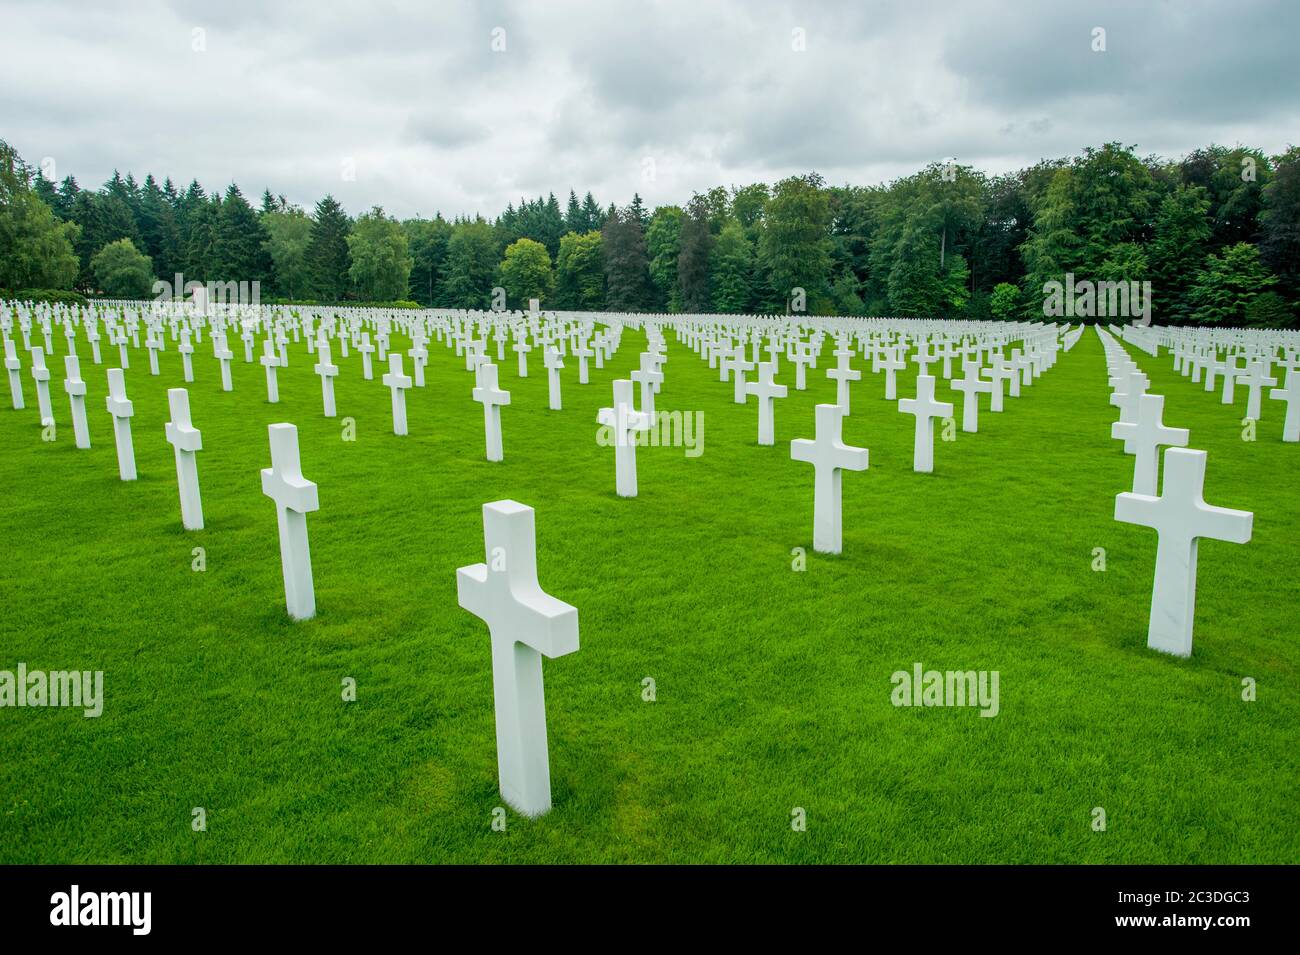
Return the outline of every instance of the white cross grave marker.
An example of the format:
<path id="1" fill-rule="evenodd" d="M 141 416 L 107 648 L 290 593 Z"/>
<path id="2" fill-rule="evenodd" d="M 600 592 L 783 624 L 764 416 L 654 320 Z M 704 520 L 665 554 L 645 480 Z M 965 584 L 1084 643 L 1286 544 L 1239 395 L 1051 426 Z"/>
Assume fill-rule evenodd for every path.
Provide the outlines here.
<path id="1" fill-rule="evenodd" d="M 202 530 L 204 524 L 195 453 L 202 449 L 201 432 L 192 425 L 187 390 L 182 388 L 168 389 L 168 397 L 171 419 L 165 426 L 166 441 L 173 445 L 177 476 L 183 528 L 187 530 Z"/>
<path id="2" fill-rule="evenodd" d="M 11 339 L 4 338 L 5 359 L 4 363 L 7 371 L 10 386 L 12 406 L 16 410 L 23 410 L 25 406 L 25 401 L 22 389 L 21 376 L 21 363 L 18 357 L 15 344 Z"/>
<path id="3" fill-rule="evenodd" d="M 283 362 L 272 339 L 268 337 L 264 343 L 264 353 L 259 362 L 265 367 L 268 403 L 278 403 L 279 399 L 278 390 L 277 369 Z"/>
<path id="4" fill-rule="evenodd" d="M 132 439 L 130 419 L 133 415 L 133 404 L 127 397 L 123 370 L 119 368 L 110 368 L 107 372 L 109 394 L 106 399 L 107 410 L 113 417 L 116 448 L 119 466 L 119 473 L 121 481 L 134 481 L 137 476 Z"/>
<path id="5" fill-rule="evenodd" d="M 1152 496 L 1157 494 L 1160 446 L 1185 447 L 1189 441 L 1190 433 L 1188 429 L 1168 427 L 1162 423 L 1164 395 L 1144 394 L 1140 398 L 1136 422 L 1131 423 L 1120 421 L 1112 424 L 1112 438 L 1125 441 L 1125 452 L 1135 455 L 1133 493 Z"/>
<path id="6" fill-rule="evenodd" d="M 403 355 L 399 352 L 391 352 L 389 356 L 389 373 L 382 376 L 382 383 L 390 388 L 393 424 L 393 433 L 400 436 L 408 433 L 407 424 L 405 390 L 411 387 L 412 379 L 403 373 Z"/>
<path id="7" fill-rule="evenodd" d="M 268 426 L 273 467 L 261 470 L 262 491 L 276 503 L 286 607 L 291 618 L 298 620 L 309 619 L 315 615 L 314 588 L 306 521 L 306 515 L 319 509 L 317 484 L 304 478 L 301 471 L 297 429 L 293 424 L 277 423 Z"/>
<path id="8" fill-rule="evenodd" d="M 616 494 L 622 497 L 636 497 L 638 492 L 636 465 L 636 433 L 649 430 L 654 421 L 649 415 L 635 410 L 633 402 L 633 382 L 627 379 L 620 379 L 613 382 L 614 407 L 599 409 L 597 419 L 598 423 L 611 429 L 616 461 Z"/>
<path id="9" fill-rule="evenodd" d="M 40 345 L 31 349 L 31 374 L 35 382 L 37 394 L 40 422 L 42 426 L 54 422 L 49 388 L 50 373 L 45 363 L 45 351 Z"/>
<path id="10" fill-rule="evenodd" d="M 478 383 L 472 391 L 472 399 L 483 404 L 486 448 L 487 461 L 496 462 L 503 460 L 503 448 L 500 407 L 510 404 L 510 393 L 499 388 L 497 366 L 490 363 L 484 363 L 476 367 Z"/>
<path id="11" fill-rule="evenodd" d="M 1287 442 L 1300 442 L 1300 367 L 1292 367 L 1288 369 L 1284 388 L 1270 390 L 1270 399 L 1286 401 L 1286 409 L 1282 441 Z M 21 407 L 20 403 L 15 407 Z"/>
<path id="12" fill-rule="evenodd" d="M 758 445 L 774 446 L 774 404 L 776 398 L 785 398 L 789 392 L 786 385 L 778 385 L 774 381 L 777 365 L 773 360 L 760 363 L 758 370 L 758 381 L 746 383 L 746 393 L 756 395 L 758 402 Z"/>
<path id="13" fill-rule="evenodd" d="M 953 413 L 952 403 L 937 402 L 934 398 L 935 378 L 929 375 L 918 375 L 917 380 L 917 396 L 913 399 L 901 399 L 898 406 L 901 412 L 915 415 L 914 472 L 932 473 L 934 445 L 932 419 L 951 417 Z"/>
<path id="14" fill-rule="evenodd" d="M 838 405 L 818 404 L 815 410 L 815 439 L 796 439 L 791 441 L 791 459 L 813 464 L 815 471 L 814 511 L 814 550 L 821 553 L 839 554 L 842 550 L 842 505 L 841 470 L 863 471 L 868 468 L 868 450 L 845 445 L 842 440 L 843 410 Z"/>
<path id="15" fill-rule="evenodd" d="M 333 383 L 333 378 L 338 375 L 339 368 L 332 363 L 332 355 L 330 342 L 327 337 L 321 336 L 317 342 L 316 351 L 318 361 L 314 368 L 315 373 L 321 378 L 323 409 L 324 418 L 336 418 L 336 408 Z"/>
<path id="16" fill-rule="evenodd" d="M 547 372 L 548 384 L 548 406 L 550 410 L 562 410 L 561 395 L 560 370 L 565 367 L 558 350 L 552 346 L 546 346 L 544 350 L 544 365 Z"/>
<path id="17" fill-rule="evenodd" d="M 64 388 L 69 397 L 75 440 L 75 446 L 79 449 L 89 449 L 90 443 L 85 405 L 86 385 L 79 373 L 79 360 L 75 354 L 65 355 L 65 377 Z"/>
<path id="18" fill-rule="evenodd" d="M 1207 457 L 1206 451 L 1169 447 L 1164 458 L 1163 494 L 1159 497 L 1123 492 L 1116 496 L 1115 520 L 1157 529 L 1158 539 L 1147 647 L 1183 657 L 1190 656 L 1192 650 L 1197 570 L 1198 540 L 1203 537 L 1243 544 L 1252 539 L 1253 513 L 1208 505 L 1202 497 Z"/>
<path id="19" fill-rule="evenodd" d="M 483 505 L 486 562 L 456 569 L 458 604 L 488 624 L 491 642 L 499 789 L 504 800 L 521 813 L 534 818 L 552 808 L 541 656 L 556 657 L 577 651 L 579 633 L 577 609 L 545 593 L 539 586 L 536 564 L 535 518 L 533 509 L 508 499 Z"/>

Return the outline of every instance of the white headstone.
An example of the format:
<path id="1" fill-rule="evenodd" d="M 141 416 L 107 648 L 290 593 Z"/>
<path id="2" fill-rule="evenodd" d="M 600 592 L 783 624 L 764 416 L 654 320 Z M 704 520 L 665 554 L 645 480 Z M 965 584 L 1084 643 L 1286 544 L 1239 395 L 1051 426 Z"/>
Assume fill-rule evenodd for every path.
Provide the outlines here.
<path id="1" fill-rule="evenodd" d="M 399 352 L 394 352 L 389 355 L 389 372 L 382 377 L 382 383 L 390 389 L 393 424 L 393 433 L 400 436 L 408 434 L 407 425 L 405 391 L 411 387 L 412 379 L 403 373 L 403 355 Z"/>
<path id="2" fill-rule="evenodd" d="M 476 369 L 478 382 L 472 393 L 473 400 L 481 403 L 484 408 L 484 416 L 486 455 L 487 461 L 496 462 L 503 460 L 503 445 L 500 408 L 510 403 L 510 393 L 499 388 L 497 366 L 490 363 L 482 363 Z"/>
<path id="3" fill-rule="evenodd" d="M 814 519 L 814 550 L 823 553 L 839 554 L 842 550 L 842 509 L 841 470 L 863 471 L 868 468 L 868 450 L 845 445 L 842 439 L 843 410 L 838 405 L 820 404 L 815 408 L 816 426 L 815 439 L 796 439 L 791 441 L 791 456 L 793 460 L 811 463 L 815 470 Z"/>
<path id="4" fill-rule="evenodd" d="M 599 424 L 610 429 L 611 442 L 615 448 L 616 470 L 616 494 L 622 497 L 636 497 L 638 492 L 636 464 L 636 434 L 648 430 L 654 422 L 649 415 L 636 411 L 633 402 L 633 382 L 626 379 L 620 379 L 613 382 L 614 407 L 599 409 L 597 419 Z"/>
<path id="5" fill-rule="evenodd" d="M 1158 539 L 1148 638 L 1149 648 L 1185 657 L 1192 653 L 1198 542 L 1203 537 L 1242 544 L 1251 540 L 1253 520 L 1252 513 L 1205 504 L 1203 492 L 1207 456 L 1205 451 L 1169 447 L 1164 456 L 1163 494 L 1159 497 L 1123 492 L 1116 496 L 1115 520 L 1157 529 Z"/>
<path id="6" fill-rule="evenodd" d="M 774 404 L 776 398 L 785 398 L 789 392 L 786 385 L 778 385 L 774 381 L 777 365 L 772 361 L 765 361 L 758 366 L 758 381 L 746 383 L 746 393 L 756 395 L 758 403 L 758 445 L 774 446 Z"/>
<path id="7" fill-rule="evenodd" d="M 319 509 L 318 486 L 302 477 L 297 430 L 293 424 L 280 423 L 268 425 L 273 467 L 261 470 L 262 492 L 276 503 L 283 577 L 287 610 L 291 618 L 299 620 L 309 619 L 315 615 L 314 587 L 306 522 L 306 515 Z"/>
<path id="8" fill-rule="evenodd" d="M 85 403 L 86 385 L 79 373 L 79 362 L 76 354 L 65 355 L 65 377 L 64 388 L 69 397 L 71 414 L 74 430 L 75 446 L 80 449 L 89 449 L 90 443 Z"/>
<path id="9" fill-rule="evenodd" d="M 16 350 L 15 343 L 6 337 L 4 341 L 5 357 L 5 367 L 7 371 L 11 393 L 12 406 L 16 410 L 23 410 L 25 406 L 25 401 L 22 389 L 21 378 L 21 363 Z"/>
<path id="10" fill-rule="evenodd" d="M 201 432 L 192 426 L 187 390 L 181 388 L 168 389 L 168 397 L 171 420 L 165 426 L 166 440 L 173 445 L 179 490 L 183 528 L 187 530 L 201 530 L 204 524 L 195 453 L 202 449 Z"/>
<path id="11" fill-rule="evenodd" d="M 281 366 L 282 359 L 276 348 L 274 341 L 269 336 L 264 343 L 264 353 L 259 362 L 265 367 L 268 403 L 278 403 L 279 399 L 278 392 L 277 367 Z"/>
<path id="12" fill-rule="evenodd" d="M 579 633 L 577 609 L 543 592 L 537 579 L 534 510 L 509 499 L 483 505 L 486 562 L 456 569 L 458 604 L 488 624 L 491 642 L 498 768 L 501 797 L 516 810 L 529 817 L 542 815 L 552 807 L 541 656 L 556 657 L 577 651 Z"/>
<path id="13" fill-rule="evenodd" d="M 1131 423 L 1119 421 L 1112 424 L 1112 438 L 1125 441 L 1125 451 L 1135 455 L 1133 490 L 1136 494 L 1152 496 L 1157 495 L 1160 446 L 1184 447 L 1189 443 L 1190 433 L 1187 429 L 1166 427 L 1162 422 L 1164 395 L 1148 394 L 1141 395 L 1138 407 L 1137 420 Z"/>
<path id="14" fill-rule="evenodd" d="M 49 386 L 50 372 L 45 363 L 45 351 L 40 345 L 31 349 L 31 374 L 35 382 L 37 394 L 40 423 L 44 426 L 54 421 Z"/>
<path id="15" fill-rule="evenodd" d="M 935 377 L 928 375 L 919 375 L 917 379 L 917 397 L 913 399 L 903 399 L 899 401 L 899 408 L 901 412 L 915 415 L 914 472 L 931 473 L 933 468 L 934 441 L 932 419 L 951 417 L 953 413 L 952 403 L 937 402 L 934 397 Z"/>
<path id="16" fill-rule="evenodd" d="M 330 343 L 328 338 L 323 336 L 318 340 L 316 350 L 318 361 L 314 368 L 315 373 L 321 378 L 323 409 L 324 418 L 336 418 L 336 409 L 333 382 L 333 378 L 338 375 L 338 367 L 332 363 L 332 356 Z"/>
<path id="17" fill-rule="evenodd" d="M 107 410 L 113 417 L 116 449 L 118 458 L 120 479 L 124 481 L 134 481 L 137 476 L 132 439 L 130 419 L 133 415 L 133 404 L 127 397 L 123 370 L 119 368 L 110 368 L 107 372 L 109 394 L 106 399 Z"/>

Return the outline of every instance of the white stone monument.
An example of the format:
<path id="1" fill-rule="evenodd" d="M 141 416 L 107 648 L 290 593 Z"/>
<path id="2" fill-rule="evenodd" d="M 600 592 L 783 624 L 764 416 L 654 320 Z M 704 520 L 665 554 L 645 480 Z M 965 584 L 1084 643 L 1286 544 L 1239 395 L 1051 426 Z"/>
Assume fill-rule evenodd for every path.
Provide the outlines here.
<path id="1" fill-rule="evenodd" d="M 933 469 L 934 441 L 932 419 L 952 417 L 953 407 L 952 403 L 938 402 L 934 399 L 935 377 L 928 375 L 918 375 L 917 380 L 917 397 L 913 399 L 903 399 L 899 401 L 899 408 L 901 412 L 915 415 L 914 472 L 931 473 Z"/>
<path id="2" fill-rule="evenodd" d="M 796 439 L 791 441 L 791 456 L 793 460 L 811 463 L 815 470 L 814 515 L 814 551 L 838 555 L 842 550 L 842 507 L 841 474 L 843 470 L 862 471 L 868 468 L 869 450 L 845 445 L 842 439 L 843 410 L 838 405 L 818 404 L 815 410 L 815 439 Z"/>
<path id="3" fill-rule="evenodd" d="M 502 798 L 520 813 L 535 818 L 552 808 L 541 657 L 558 657 L 578 650 L 578 613 L 574 607 L 544 593 L 537 579 L 534 510 L 509 499 L 483 505 L 486 562 L 456 569 L 458 604 L 488 624 L 491 644 L 499 784 Z"/>
<path id="4" fill-rule="evenodd" d="M 201 530 L 204 526 L 203 514 L 197 470 L 196 452 L 202 449 L 201 432 L 192 425 L 187 390 L 182 388 L 168 389 L 168 397 L 171 420 L 165 424 L 166 441 L 173 445 L 177 476 L 183 528 L 187 530 Z"/>
<path id="5" fill-rule="evenodd" d="M 476 367 L 478 382 L 472 393 L 472 399 L 483 404 L 486 451 L 487 461 L 498 462 L 503 460 L 503 445 L 501 421 L 501 407 L 510 404 L 510 393 L 498 388 L 498 372 L 496 364 L 484 363 Z"/>
<path id="6" fill-rule="evenodd" d="M 1191 656 L 1193 642 L 1198 542 L 1203 537 L 1243 544 L 1251 540 L 1253 520 L 1252 513 L 1205 504 L 1203 492 L 1207 456 L 1205 451 L 1169 447 L 1164 456 L 1163 494 L 1159 497 L 1123 492 L 1116 496 L 1115 520 L 1154 528 L 1159 533 L 1147 647 L 1183 657 Z"/>
<path id="7" fill-rule="evenodd" d="M 314 587 L 306 522 L 306 515 L 319 509 L 317 484 L 304 478 L 301 471 L 297 429 L 293 424 L 279 423 L 268 425 L 273 467 L 261 470 L 262 491 L 276 503 L 286 606 L 290 617 L 297 620 L 307 620 L 315 615 Z"/>
<path id="8" fill-rule="evenodd" d="M 390 389 L 393 425 L 393 434 L 401 436 L 408 434 L 407 424 L 405 391 L 412 386 L 412 379 L 403 373 L 403 355 L 399 352 L 394 352 L 389 355 L 389 372 L 382 376 L 382 383 Z"/>
<path id="9" fill-rule="evenodd" d="M 116 449 L 118 459 L 120 480 L 133 481 L 137 476 L 133 447 L 130 419 L 133 415 L 133 404 L 127 397 L 123 370 L 119 368 L 110 368 L 107 372 L 109 394 L 106 399 L 106 406 L 113 419 Z"/>
<path id="10" fill-rule="evenodd" d="M 633 402 L 633 382 L 627 379 L 620 379 L 613 382 L 613 407 L 599 409 L 597 419 L 599 424 L 611 430 L 611 442 L 615 448 L 616 470 L 616 494 L 621 497 L 636 497 L 638 493 L 636 462 L 636 435 L 649 429 L 654 423 L 650 416 L 635 410 Z"/>
<path id="11" fill-rule="evenodd" d="M 73 423 L 75 446 L 79 449 L 89 449 L 90 443 L 85 403 L 87 388 L 79 373 L 79 362 L 76 354 L 70 354 L 65 357 L 65 377 L 64 388 L 69 397 L 71 415 Z"/>

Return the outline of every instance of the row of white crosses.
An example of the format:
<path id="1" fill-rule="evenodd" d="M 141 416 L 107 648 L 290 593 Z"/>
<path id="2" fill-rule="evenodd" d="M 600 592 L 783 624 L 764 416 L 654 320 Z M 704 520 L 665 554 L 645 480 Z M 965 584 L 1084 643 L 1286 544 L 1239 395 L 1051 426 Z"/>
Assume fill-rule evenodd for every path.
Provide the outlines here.
<path id="1" fill-rule="evenodd" d="M 1199 539 L 1208 538 L 1246 544 L 1252 537 L 1253 515 L 1248 512 L 1209 505 L 1203 500 L 1207 452 L 1186 448 L 1191 436 L 1187 430 L 1167 427 L 1162 423 L 1164 397 L 1145 393 L 1141 375 L 1123 347 L 1108 332 L 1096 326 L 1105 350 L 1112 386 L 1127 388 L 1123 401 L 1114 402 L 1132 413 L 1132 420 L 1121 420 L 1112 425 L 1112 437 L 1125 442 L 1125 450 L 1135 456 L 1133 490 L 1117 494 L 1114 519 L 1155 529 L 1158 535 L 1152 598 L 1148 630 L 1148 647 L 1185 658 L 1192 653 Z M 1162 490 L 1157 497 L 1157 457 L 1161 446 L 1165 447 Z"/>
<path id="2" fill-rule="evenodd" d="M 1219 391 L 1222 405 L 1235 405 L 1238 385 L 1244 386 L 1247 392 L 1246 417 L 1258 423 L 1265 408 L 1263 400 L 1266 389 L 1270 399 L 1286 403 L 1282 439 L 1289 443 L 1300 442 L 1300 335 L 1294 331 L 1123 326 L 1111 329 L 1131 344 L 1156 357 L 1160 347 L 1166 347 L 1173 360 L 1173 367 L 1194 384 L 1203 384 L 1205 392 Z"/>

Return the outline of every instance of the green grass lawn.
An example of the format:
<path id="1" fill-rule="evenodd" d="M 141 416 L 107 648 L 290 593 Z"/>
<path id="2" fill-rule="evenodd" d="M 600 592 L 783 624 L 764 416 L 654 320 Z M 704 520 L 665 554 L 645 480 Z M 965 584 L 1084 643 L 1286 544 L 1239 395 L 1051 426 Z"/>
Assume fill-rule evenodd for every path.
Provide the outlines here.
<path id="1" fill-rule="evenodd" d="M 981 432 L 936 445 L 936 473 L 911 472 L 913 419 L 883 399 L 885 381 L 862 360 L 844 440 L 870 449 L 870 470 L 844 475 L 844 555 L 832 559 L 812 553 L 813 469 L 789 458 L 789 439 L 813 436 L 813 404 L 835 399 L 826 356 L 808 383 L 777 403 L 775 448 L 756 445 L 756 405 L 733 405 L 732 388 L 672 336 L 658 410 L 704 410 L 704 454 L 689 459 L 680 448 L 639 448 L 639 499 L 615 497 L 613 449 L 596 445 L 596 411 L 637 362 L 645 335 L 628 329 L 616 358 L 579 387 L 574 358 L 564 372 L 564 411 L 549 412 L 539 352 L 519 380 L 512 352 L 498 367 L 514 402 L 503 410 L 505 462 L 484 461 L 482 415 L 462 358 L 433 342 L 426 388 L 408 393 L 409 437 L 392 436 L 388 390 L 335 350 L 339 420 L 324 419 L 313 358 L 292 344 L 277 406 L 265 403 L 264 375 L 233 337 L 235 393 L 223 394 L 207 337 L 196 349 L 191 408 L 205 445 L 198 462 L 207 529 L 182 531 L 171 446 L 165 442 L 166 388 L 183 384 L 173 341 L 154 379 L 141 349 L 127 374 L 140 481 L 118 481 L 104 375 L 82 343 L 93 449 L 74 449 L 60 351 L 50 362 L 59 440 L 43 443 L 25 356 L 26 411 L 0 410 L 0 669 L 103 669 L 106 701 L 98 720 L 67 709 L 0 709 L 0 862 L 633 862 L 1278 863 L 1300 859 L 1298 447 L 1280 442 L 1282 403 L 1265 400 L 1258 442 L 1241 441 L 1244 389 L 1233 409 L 1171 370 L 1171 358 L 1133 354 L 1166 399 L 1165 423 L 1191 428 L 1192 447 L 1208 450 L 1207 501 L 1256 512 L 1252 543 L 1202 542 L 1194 656 L 1184 661 L 1145 649 L 1156 533 L 1113 521 L 1114 494 L 1131 487 L 1132 461 L 1111 438 L 1103 349 L 1092 329 L 1002 415 L 981 411 Z M 498 791 L 487 627 L 456 605 L 455 568 L 484 560 L 481 504 L 505 497 L 536 508 L 539 577 L 544 590 L 579 608 L 581 650 L 544 664 L 554 810 L 536 821 L 509 812 L 506 832 L 491 829 Z M 297 424 L 305 476 L 319 484 L 321 509 L 308 518 L 319 617 L 294 625 L 285 614 L 274 505 L 261 494 L 259 469 L 269 465 L 268 423 Z M 919 661 L 927 668 L 1000 671 L 1000 715 L 986 720 L 973 708 L 894 708 L 890 675 Z M 191 808 L 206 808 L 208 831 L 191 831 Z M 1257 680 L 1258 701 L 1241 701 L 1242 678 Z M 342 441 L 342 416 L 356 418 L 357 441 Z M 356 678 L 358 701 L 341 700 L 343 678 Z M 913 394 L 914 365 L 899 378 L 899 396 Z M 206 572 L 191 571 L 193 547 L 206 548 Z M 792 831 L 792 808 L 806 809 L 807 831 Z M 794 547 L 808 550 L 807 571 L 792 570 Z M 1105 808 L 1107 831 L 1092 831 L 1093 807 Z M 655 679 L 657 701 L 642 701 L 643 678 Z M 1095 547 L 1106 548 L 1106 572 L 1092 571 Z"/>

